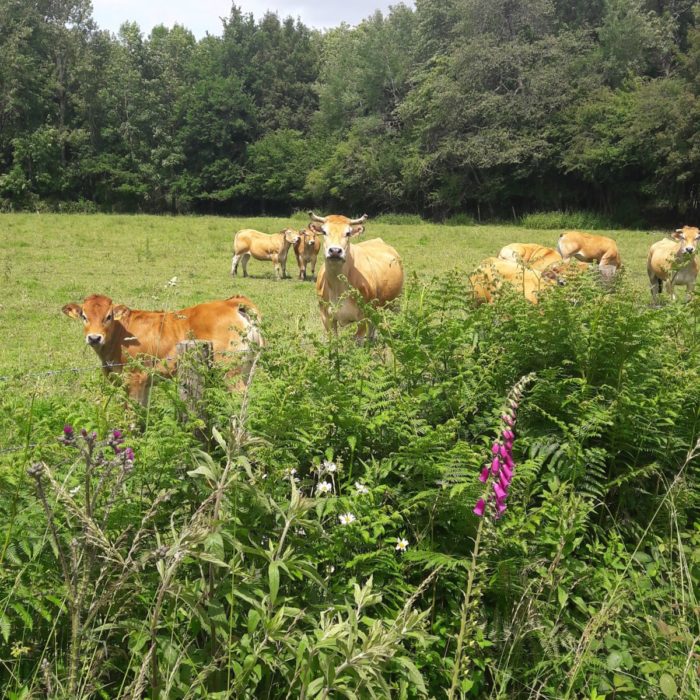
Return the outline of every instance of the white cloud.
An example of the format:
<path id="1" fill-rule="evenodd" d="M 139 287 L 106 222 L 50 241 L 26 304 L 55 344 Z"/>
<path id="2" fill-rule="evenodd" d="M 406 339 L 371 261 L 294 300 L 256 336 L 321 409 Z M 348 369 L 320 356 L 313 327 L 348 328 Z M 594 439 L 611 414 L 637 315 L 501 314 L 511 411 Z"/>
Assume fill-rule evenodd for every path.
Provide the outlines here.
<path id="1" fill-rule="evenodd" d="M 222 28 L 221 18 L 229 15 L 232 2 L 228 0 L 123 0 L 93 0 L 93 16 L 99 27 L 116 33 L 124 21 L 135 21 L 146 35 L 157 24 L 169 26 L 178 23 L 188 28 L 199 38 L 208 33 L 220 36 Z M 353 25 L 371 15 L 378 9 L 386 14 L 390 5 L 403 4 L 413 5 L 413 0 L 328 0 L 324 2 L 289 0 L 235 0 L 243 13 L 251 13 L 259 20 L 268 10 L 276 13 L 282 18 L 291 17 L 300 19 L 305 25 L 321 29 L 338 26 L 343 22 Z"/>

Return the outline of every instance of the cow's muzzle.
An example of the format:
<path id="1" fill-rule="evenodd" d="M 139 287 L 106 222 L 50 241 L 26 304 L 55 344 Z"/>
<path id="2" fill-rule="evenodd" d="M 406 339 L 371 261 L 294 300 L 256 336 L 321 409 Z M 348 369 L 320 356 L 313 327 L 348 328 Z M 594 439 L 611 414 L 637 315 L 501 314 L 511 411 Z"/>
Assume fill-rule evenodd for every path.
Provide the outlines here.
<path id="1" fill-rule="evenodd" d="M 326 252 L 326 258 L 329 260 L 344 260 L 344 252 L 342 248 L 338 247 L 329 247 Z"/>
<path id="2" fill-rule="evenodd" d="M 94 347 L 95 346 L 102 345 L 104 341 L 104 336 L 101 334 L 91 334 L 86 335 L 86 343 Z"/>

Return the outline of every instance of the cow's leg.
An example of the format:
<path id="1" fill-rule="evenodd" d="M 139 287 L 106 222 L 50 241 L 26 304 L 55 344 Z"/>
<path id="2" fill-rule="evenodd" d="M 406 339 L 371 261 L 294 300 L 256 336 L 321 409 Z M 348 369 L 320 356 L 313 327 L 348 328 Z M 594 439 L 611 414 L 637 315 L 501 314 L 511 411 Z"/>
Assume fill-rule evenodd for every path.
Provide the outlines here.
<path id="1" fill-rule="evenodd" d="M 301 280 L 305 280 L 306 278 L 306 262 L 302 262 L 301 260 L 298 262 L 299 266 L 299 279 Z"/>
<path id="2" fill-rule="evenodd" d="M 287 274 L 286 267 L 287 257 L 285 256 L 279 258 L 280 265 L 281 271 L 281 278 L 283 279 L 287 278 Z"/>
<path id="3" fill-rule="evenodd" d="M 237 268 L 242 256 L 235 253 L 232 259 L 231 273 L 232 277 L 237 275 Z"/>
<path id="4" fill-rule="evenodd" d="M 240 263 L 243 270 L 243 275 L 244 277 L 248 277 L 247 269 L 247 265 L 250 258 L 250 253 L 244 253 L 241 257 Z"/>
<path id="5" fill-rule="evenodd" d="M 312 278 L 315 277 L 315 273 L 316 261 L 314 258 L 311 263 L 311 274 Z"/>
<path id="6" fill-rule="evenodd" d="M 141 372 L 137 371 L 130 373 L 128 380 L 128 394 L 131 399 L 137 401 L 143 406 L 147 406 L 152 384 L 152 378 L 148 372 Z"/>
<path id="7" fill-rule="evenodd" d="M 271 258 L 274 266 L 276 279 L 281 279 L 281 267 L 278 255 L 274 253 Z"/>

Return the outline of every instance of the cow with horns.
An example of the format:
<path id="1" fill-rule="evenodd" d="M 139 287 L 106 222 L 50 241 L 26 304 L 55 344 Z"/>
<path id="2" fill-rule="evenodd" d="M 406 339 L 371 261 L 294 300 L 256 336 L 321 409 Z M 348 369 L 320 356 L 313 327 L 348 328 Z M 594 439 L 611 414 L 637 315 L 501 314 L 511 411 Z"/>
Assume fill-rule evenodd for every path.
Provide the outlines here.
<path id="1" fill-rule="evenodd" d="M 356 339 L 360 341 L 373 331 L 358 301 L 357 294 L 368 304 L 378 307 L 384 306 L 400 295 L 403 286 L 404 276 L 401 258 L 395 249 L 380 238 L 373 239 L 354 244 L 349 241 L 363 232 L 367 214 L 354 220 L 342 215 L 330 215 L 323 217 L 309 212 L 311 221 L 308 227 L 322 236 L 324 265 L 319 272 L 316 284 L 322 320 L 326 330 L 336 332 L 338 327 L 357 322 Z"/>

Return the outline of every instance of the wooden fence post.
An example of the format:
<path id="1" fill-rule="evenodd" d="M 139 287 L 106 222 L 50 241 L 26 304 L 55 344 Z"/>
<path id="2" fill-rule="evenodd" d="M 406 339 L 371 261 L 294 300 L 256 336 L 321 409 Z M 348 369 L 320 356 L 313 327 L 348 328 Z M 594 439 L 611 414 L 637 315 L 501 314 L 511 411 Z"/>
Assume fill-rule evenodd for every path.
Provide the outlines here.
<path id="1" fill-rule="evenodd" d="M 206 412 L 202 406 L 205 384 L 205 373 L 211 367 L 213 356 L 213 347 L 211 341 L 193 340 L 187 340 L 176 343 L 178 394 L 185 405 L 186 410 L 180 419 L 185 424 L 189 422 L 191 416 L 194 415 L 206 425 L 207 421 Z M 199 426 L 194 430 L 198 437 L 206 439 L 206 429 L 202 430 Z"/>

